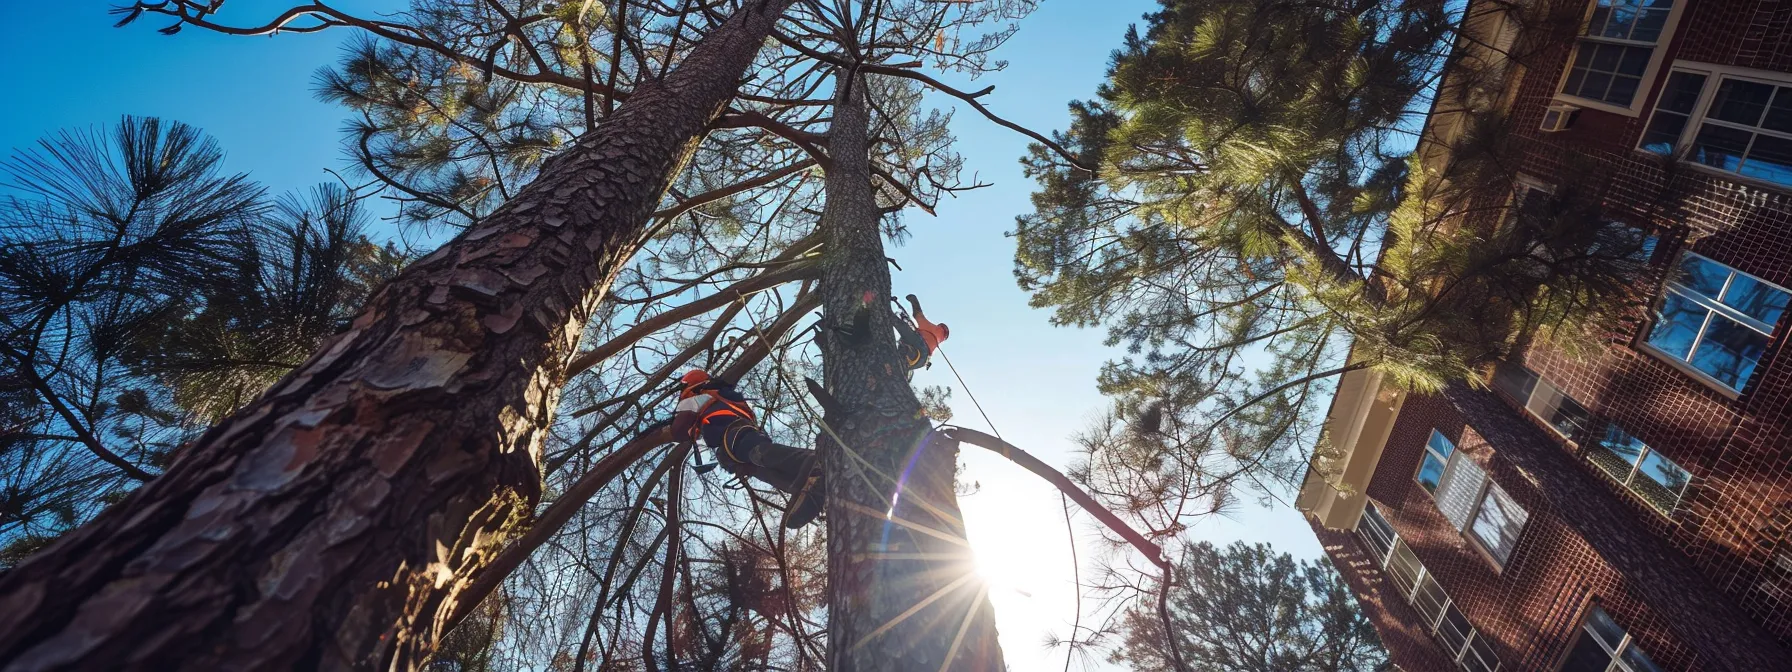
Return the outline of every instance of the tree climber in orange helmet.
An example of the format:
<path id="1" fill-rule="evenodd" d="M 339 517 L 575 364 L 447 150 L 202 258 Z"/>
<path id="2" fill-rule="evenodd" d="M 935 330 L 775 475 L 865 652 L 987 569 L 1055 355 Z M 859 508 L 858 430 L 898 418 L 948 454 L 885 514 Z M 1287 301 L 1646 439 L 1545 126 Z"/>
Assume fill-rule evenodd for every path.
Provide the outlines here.
<path id="1" fill-rule="evenodd" d="M 681 376 L 682 390 L 670 429 L 675 437 L 693 441 L 700 437 L 714 452 L 717 462 L 725 469 L 742 477 L 750 476 L 792 496 L 784 517 L 785 528 L 796 529 L 814 520 L 822 510 L 824 495 L 820 470 L 813 451 L 774 443 L 756 424 L 753 412 L 746 399 L 727 382 L 711 378 L 706 371 L 695 369 Z"/>
<path id="2" fill-rule="evenodd" d="M 910 325 L 906 320 L 897 320 L 899 335 L 898 350 L 910 370 L 929 367 L 931 356 L 941 343 L 949 337 L 949 328 L 944 323 L 936 324 L 927 319 L 916 296 L 911 294 L 905 296 L 911 307 L 914 324 Z"/>

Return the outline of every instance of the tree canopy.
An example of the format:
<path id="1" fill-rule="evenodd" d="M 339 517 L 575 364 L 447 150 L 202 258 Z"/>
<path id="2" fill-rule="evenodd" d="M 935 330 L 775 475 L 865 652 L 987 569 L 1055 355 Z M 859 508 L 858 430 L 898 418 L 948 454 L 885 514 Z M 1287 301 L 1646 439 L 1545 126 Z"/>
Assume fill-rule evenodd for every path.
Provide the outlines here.
<path id="1" fill-rule="evenodd" d="M 1228 509 L 1240 491 L 1273 498 L 1296 488 L 1321 431 L 1320 414 L 1337 375 L 1372 368 L 1404 388 L 1428 392 L 1456 380 L 1473 381 L 1521 339 L 1539 336 L 1576 344 L 1598 339 L 1608 319 L 1636 301 L 1634 280 L 1648 270 L 1644 233 L 1606 222 L 1587 195 L 1562 192 L 1516 207 L 1513 193 L 1486 185 L 1514 185 L 1502 108 L 1462 94 L 1476 65 L 1453 50 L 1461 17 L 1443 2 L 1290 3 L 1283 0 L 1162 0 L 1160 9 L 1127 35 L 1095 100 L 1071 103 L 1073 123 L 1058 139 L 1078 158 L 1073 163 L 1042 144 L 1022 161 L 1040 188 L 1016 228 L 1016 278 L 1061 325 L 1108 325 L 1111 341 L 1129 354 L 1103 369 L 1098 385 L 1116 400 L 1115 411 L 1083 437 L 1089 456 L 1080 476 L 1167 535 L 1180 531 L 1191 517 Z M 1423 135 L 1425 117 L 1439 107 L 1469 117 L 1451 136 Z"/>
<path id="2" fill-rule="evenodd" d="M 1372 672 L 1384 669 L 1388 657 L 1373 626 L 1361 612 L 1352 591 L 1327 560 L 1298 561 L 1263 544 L 1249 545 L 1239 542 L 1220 549 L 1205 541 L 1186 546 L 1178 562 L 1180 582 L 1169 594 L 1173 627 L 1170 635 L 1180 639 L 1190 672 Z M 1138 670 L 1176 670 L 1170 661 L 1164 625 L 1155 613 L 1134 611 L 1121 623 L 1123 644 L 1111 658 Z"/>

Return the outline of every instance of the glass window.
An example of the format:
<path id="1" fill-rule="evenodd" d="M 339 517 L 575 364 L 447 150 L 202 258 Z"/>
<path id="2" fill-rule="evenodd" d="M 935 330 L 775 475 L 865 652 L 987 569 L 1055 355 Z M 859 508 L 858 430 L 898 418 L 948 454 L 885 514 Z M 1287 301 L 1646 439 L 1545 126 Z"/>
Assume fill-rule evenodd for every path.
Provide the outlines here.
<path id="1" fill-rule="evenodd" d="M 1528 513 L 1497 484 L 1489 484 L 1470 531 L 1486 550 L 1502 565 L 1506 563 L 1517 544 L 1525 524 L 1528 520 Z"/>
<path id="2" fill-rule="evenodd" d="M 1723 77 L 1692 142 L 1687 158 L 1709 166 L 1782 185 L 1792 186 L 1792 87 L 1729 77 Z"/>
<path id="3" fill-rule="evenodd" d="M 1669 156 L 1677 150 L 1689 121 L 1697 111 L 1697 104 L 1706 83 L 1707 75 L 1699 73 L 1677 71 L 1672 73 L 1657 103 L 1657 107 L 1641 142 L 1641 149 Z"/>
<path id="4" fill-rule="evenodd" d="M 1597 0 L 1590 19 L 1577 44 L 1576 52 L 1562 90 L 1566 94 L 1628 108 L 1633 103 L 1673 7 L 1673 0 Z"/>
<path id="5" fill-rule="evenodd" d="M 1733 391 L 1745 389 L 1792 297 L 1791 292 L 1696 254 L 1687 253 L 1669 280 L 1662 298 L 1655 325 L 1645 341 L 1654 349 L 1686 364 Z"/>
<path id="6" fill-rule="evenodd" d="M 1461 659 L 1462 666 L 1470 672 L 1494 672 L 1499 669 L 1499 663 L 1497 658 L 1481 633 L 1476 632 L 1469 644 Z"/>
<path id="7" fill-rule="evenodd" d="M 1373 503 L 1366 505 L 1365 514 L 1360 521 L 1357 530 L 1359 537 L 1379 562 L 1384 564 L 1397 536 L 1391 525 L 1379 512 Z"/>
<path id="8" fill-rule="evenodd" d="M 1410 595 L 1423 569 L 1416 556 L 1404 542 L 1400 542 L 1395 545 L 1393 553 L 1388 562 L 1387 571 L 1390 579 L 1403 596 Z"/>
<path id="9" fill-rule="evenodd" d="M 1454 452 L 1454 444 L 1434 430 L 1427 444 L 1417 477 L 1418 482 L 1430 493 L 1436 493 L 1441 482 L 1450 457 Z"/>
<path id="10" fill-rule="evenodd" d="M 1502 362 L 1496 368 L 1493 380 L 1493 386 L 1518 403 L 1524 404 L 1529 400 L 1533 390 L 1538 381 L 1538 376 L 1522 366 L 1508 362 Z"/>
<path id="11" fill-rule="evenodd" d="M 1608 613 L 1598 606 L 1593 606 L 1561 669 L 1562 672 L 1661 672 L 1658 668 L 1629 634 L 1614 621 Z"/>
<path id="12" fill-rule="evenodd" d="M 1610 424 L 1600 444 L 1588 451 L 1588 459 L 1619 483 L 1638 495 L 1653 507 L 1665 514 L 1671 514 L 1683 497 L 1691 481 L 1689 473 L 1667 458 L 1652 450 L 1644 443 L 1615 424 Z"/>
<path id="13" fill-rule="evenodd" d="M 1449 653 L 1458 657 L 1474 629 L 1470 624 L 1466 616 L 1452 603 L 1446 608 L 1442 619 L 1438 624 L 1436 635 L 1438 639 Z"/>
<path id="14" fill-rule="evenodd" d="M 1435 626 L 1451 600 L 1432 576 L 1428 572 L 1421 581 L 1412 601 L 1415 608 L 1424 618 L 1424 622 L 1428 630 Z"/>
<path id="15" fill-rule="evenodd" d="M 1457 531 L 1466 530 L 1482 495 L 1483 487 L 1488 481 L 1485 472 L 1471 459 L 1459 455 L 1450 463 L 1436 497 L 1437 507 Z"/>
<path id="16" fill-rule="evenodd" d="M 1526 406 L 1527 410 L 1543 420 L 1560 435 L 1573 440 L 1583 441 L 1585 432 L 1592 424 L 1591 413 L 1576 401 L 1546 381 L 1539 381 L 1530 401 Z"/>

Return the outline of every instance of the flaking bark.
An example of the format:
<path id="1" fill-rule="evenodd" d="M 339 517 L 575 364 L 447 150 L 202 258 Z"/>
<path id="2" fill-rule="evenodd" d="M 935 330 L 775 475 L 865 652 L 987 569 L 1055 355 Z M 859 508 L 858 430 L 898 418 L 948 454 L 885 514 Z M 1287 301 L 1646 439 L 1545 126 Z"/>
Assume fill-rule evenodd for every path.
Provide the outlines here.
<path id="1" fill-rule="evenodd" d="M 160 478 L 0 579 L 0 665 L 6 670 L 414 670 L 434 647 L 462 591 L 528 517 L 540 496 L 539 452 L 582 328 L 626 260 L 667 185 L 737 89 L 738 82 L 791 0 L 754 0 L 706 37 L 668 78 L 643 84 L 610 120 L 542 167 L 541 177 L 507 204 L 377 292 L 357 320 L 257 402 L 206 433 Z"/>
<path id="2" fill-rule="evenodd" d="M 848 326 L 862 310 L 868 314 L 869 331 L 849 338 L 835 332 L 824 343 L 826 388 L 845 412 L 826 419 L 830 430 L 817 439 L 828 483 L 829 669 L 838 672 L 996 672 L 1004 668 L 985 587 L 975 574 L 955 493 L 956 442 L 925 442 L 930 427 L 908 382 L 893 336 L 892 295 L 867 149 L 869 125 L 864 79 L 842 68 L 829 142 L 831 158 L 822 223 L 824 246 L 821 288 L 825 313 L 835 326 Z"/>

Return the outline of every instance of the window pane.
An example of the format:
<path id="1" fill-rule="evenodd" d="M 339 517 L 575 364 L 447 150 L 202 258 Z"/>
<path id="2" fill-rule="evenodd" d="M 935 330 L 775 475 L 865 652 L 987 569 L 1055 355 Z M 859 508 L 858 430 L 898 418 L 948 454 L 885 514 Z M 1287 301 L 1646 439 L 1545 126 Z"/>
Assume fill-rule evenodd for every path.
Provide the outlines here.
<path id="1" fill-rule="evenodd" d="M 1776 325 L 1785 311 L 1792 296 L 1753 277 L 1745 274 L 1738 273 L 1724 297 L 1723 303 L 1736 308 L 1743 313 L 1768 325 Z"/>
<path id="2" fill-rule="evenodd" d="M 1660 670 L 1642 650 L 1633 644 L 1626 648 L 1621 657 L 1626 667 L 1631 672 L 1660 672 Z"/>
<path id="3" fill-rule="evenodd" d="M 1358 530 L 1359 536 L 1378 562 L 1385 561 L 1388 553 L 1391 549 L 1395 538 L 1395 534 L 1391 526 L 1373 505 L 1368 505 L 1363 517 L 1359 523 Z"/>
<path id="4" fill-rule="evenodd" d="M 1523 404 L 1527 402 L 1538 380 L 1538 376 L 1519 365 L 1507 362 L 1502 362 L 1496 368 L 1493 380 L 1493 386 L 1517 402 Z"/>
<path id="5" fill-rule="evenodd" d="M 1447 596 L 1441 587 L 1428 573 L 1423 580 L 1414 596 L 1413 605 L 1423 618 L 1423 622 L 1428 630 L 1438 619 L 1444 609 Z"/>
<path id="6" fill-rule="evenodd" d="M 1428 441 L 1428 445 L 1429 449 L 1435 452 L 1440 456 L 1446 458 L 1453 454 L 1455 447 L 1453 443 L 1439 432 L 1434 429 Z"/>
<path id="7" fill-rule="evenodd" d="M 1617 74 L 1639 77 L 1644 74 L 1653 52 L 1649 49 L 1633 48 L 1626 48 L 1623 53 L 1616 69 Z"/>
<path id="8" fill-rule="evenodd" d="M 1675 112 L 1688 116 L 1693 113 L 1706 80 L 1706 75 L 1688 72 L 1673 72 L 1657 103 L 1657 109 Z"/>
<path id="9" fill-rule="evenodd" d="M 1672 280 L 1688 289 L 1714 299 L 1720 296 L 1723 289 L 1732 272 L 1729 268 L 1700 256 L 1690 254 L 1683 256 Z"/>
<path id="10" fill-rule="evenodd" d="M 1764 352 L 1769 340 L 1768 336 L 1721 315 L 1712 317 L 1698 348 L 1690 360 L 1691 365 L 1734 389 L 1739 390 L 1745 387 L 1758 361 Z"/>
<path id="11" fill-rule="evenodd" d="M 1420 470 L 1417 477 L 1418 482 L 1429 492 L 1435 493 L 1439 486 L 1446 464 L 1428 452 L 1423 458 Z"/>
<path id="12" fill-rule="evenodd" d="M 1704 123 L 1694 141 L 1691 158 L 1701 163 L 1731 171 L 1737 171 L 1753 134 L 1747 131 Z"/>
<path id="13" fill-rule="evenodd" d="M 1633 101 L 1635 93 L 1639 89 L 1641 81 L 1639 77 L 1622 74 L 1618 74 L 1613 76 L 1609 90 L 1604 97 L 1605 101 L 1622 106 L 1629 106 Z"/>
<path id="14" fill-rule="evenodd" d="M 1562 668 L 1560 672 L 1606 672 L 1612 663 L 1612 657 L 1594 641 L 1591 635 L 1583 630 Z"/>
<path id="15" fill-rule="evenodd" d="M 1593 70 L 1589 70 L 1581 86 L 1580 95 L 1589 99 L 1610 101 L 1606 94 L 1611 84 L 1612 76 L 1608 73 Z"/>
<path id="16" fill-rule="evenodd" d="M 1651 120 L 1640 145 L 1642 150 L 1664 155 L 1671 155 L 1677 146 L 1689 119 L 1687 115 L 1664 111 L 1657 111 Z"/>
<path id="17" fill-rule="evenodd" d="M 1756 137 L 1740 172 L 1743 175 L 1772 182 L 1777 184 L 1792 185 L 1792 140 L 1761 134 Z"/>
<path id="18" fill-rule="evenodd" d="M 1421 566 L 1418 560 L 1409 547 L 1402 543 L 1395 545 L 1393 556 L 1389 560 L 1387 570 L 1391 581 L 1403 598 L 1410 593 L 1418 576 Z"/>
<path id="19" fill-rule="evenodd" d="M 1485 549 L 1503 565 L 1507 562 L 1519 539 L 1529 515 L 1507 493 L 1496 484 L 1490 486 L 1474 522 L 1472 530 Z"/>
<path id="20" fill-rule="evenodd" d="M 1606 72 L 1617 72 L 1619 63 L 1624 54 L 1625 48 L 1614 45 L 1599 44 L 1590 65 L 1590 69 Z M 1617 23 L 1618 18 L 1615 14 L 1613 23 Z M 1622 37 L 1621 34 L 1614 37 Z"/>
<path id="21" fill-rule="evenodd" d="M 1677 506 L 1690 480 L 1690 474 L 1651 449 L 1643 458 L 1642 464 L 1638 471 L 1641 476 L 1633 481 L 1632 489 L 1653 507 L 1667 514 L 1671 514 Z"/>
<path id="22" fill-rule="evenodd" d="M 1438 508 L 1455 528 L 1460 531 L 1467 528 L 1476 508 L 1486 476 L 1484 471 L 1471 460 L 1464 457 L 1453 458 L 1436 496 Z"/>
<path id="23" fill-rule="evenodd" d="M 1451 655 L 1456 656 L 1461 652 L 1467 640 L 1469 634 L 1473 629 L 1465 615 L 1452 604 L 1446 611 L 1443 618 L 1438 627 L 1437 636 Z"/>
<path id="24" fill-rule="evenodd" d="M 1491 646 L 1486 643 L 1484 634 L 1478 632 L 1476 636 L 1470 643 L 1468 652 L 1462 658 L 1463 666 L 1470 672 L 1495 672 L 1498 667 L 1498 661 L 1493 652 Z"/>
<path id="25" fill-rule="evenodd" d="M 1660 316 L 1648 339 L 1649 344 L 1671 355 L 1683 360 L 1687 358 L 1703 324 L 1711 311 L 1675 293 L 1670 291 L 1665 294 Z"/>
<path id="26" fill-rule="evenodd" d="M 1570 397 L 1564 396 L 1552 415 L 1545 418 L 1548 423 L 1564 436 L 1577 442 L 1582 442 L 1587 438 L 1585 433 L 1593 427 L 1593 420 L 1590 412 Z"/>
<path id="27" fill-rule="evenodd" d="M 1776 96 L 1763 121 L 1762 126 L 1766 128 L 1782 132 L 1792 133 L 1792 87 L 1779 87 Z"/>
<path id="28" fill-rule="evenodd" d="M 1626 483 L 1634 466 L 1647 446 L 1614 424 L 1610 424 L 1605 438 L 1600 441 L 1598 446 L 1587 453 L 1591 461 L 1609 474 L 1620 483 Z"/>
<path id="29" fill-rule="evenodd" d="M 1591 609 L 1585 626 L 1604 644 L 1607 650 L 1614 650 L 1621 642 L 1625 634 L 1624 629 L 1618 625 L 1602 608 L 1596 606 Z"/>
<path id="30" fill-rule="evenodd" d="M 1600 35 L 1604 33 L 1605 27 L 1612 14 L 1611 8 L 1604 3 L 1593 10 L 1585 35 Z"/>
<path id="31" fill-rule="evenodd" d="M 1669 15 L 1669 9 L 1660 9 L 1656 10 L 1645 10 L 1641 12 L 1631 35 L 1631 39 L 1644 42 L 1656 42 L 1659 38 Z"/>
<path id="32" fill-rule="evenodd" d="M 1774 87 L 1767 84 L 1726 78 L 1722 80 L 1709 114 L 1712 118 L 1750 126 L 1759 125 L 1763 114 L 1774 93 Z"/>

